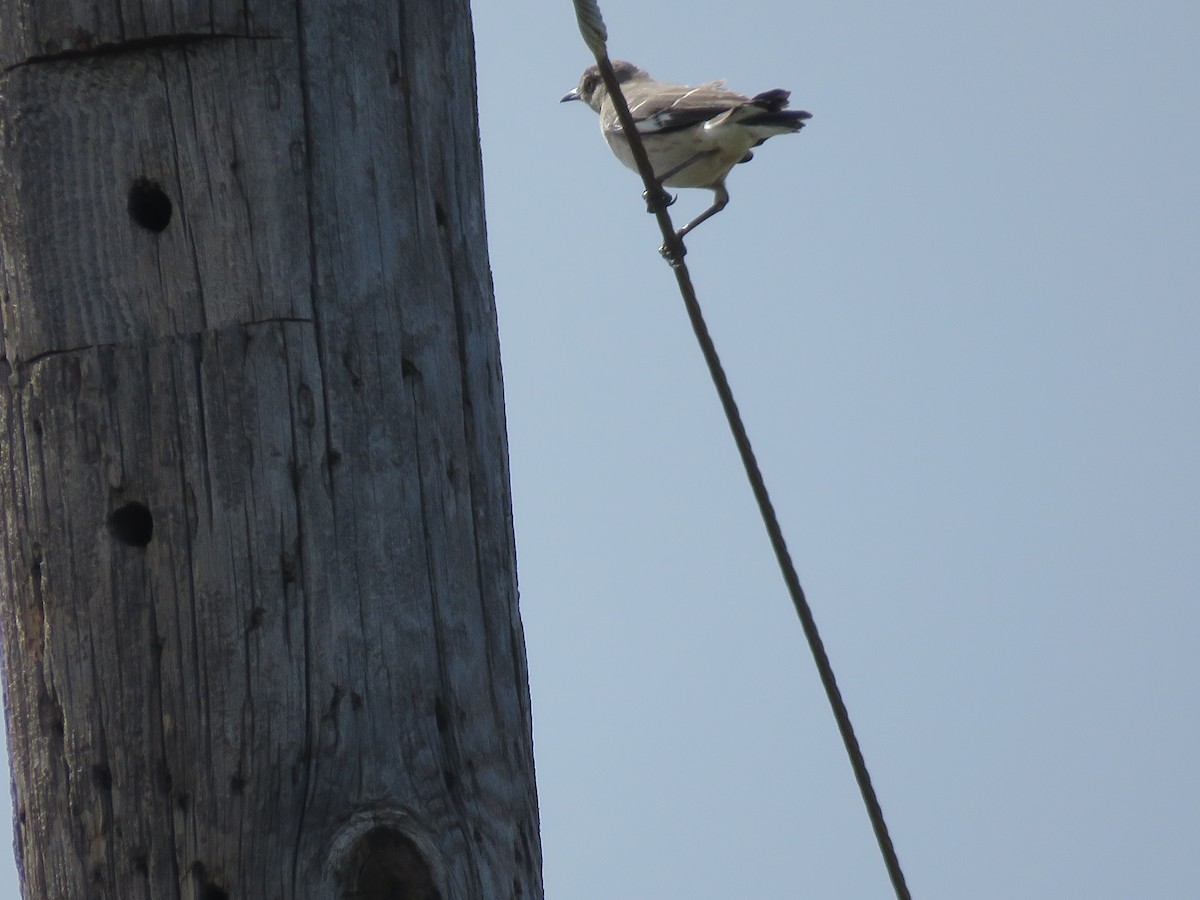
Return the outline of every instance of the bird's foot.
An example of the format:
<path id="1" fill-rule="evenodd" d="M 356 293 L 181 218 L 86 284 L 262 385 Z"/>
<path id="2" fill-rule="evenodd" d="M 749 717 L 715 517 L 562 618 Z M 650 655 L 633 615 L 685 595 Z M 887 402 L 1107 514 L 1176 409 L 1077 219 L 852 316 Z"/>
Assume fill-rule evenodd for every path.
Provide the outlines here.
<path id="1" fill-rule="evenodd" d="M 653 214 L 674 204 L 676 200 L 675 196 L 660 188 L 656 195 L 649 191 L 643 191 L 643 198 L 647 204 L 647 212 Z"/>
<path id="2" fill-rule="evenodd" d="M 687 251 L 682 239 L 684 233 L 681 229 L 673 235 L 671 240 L 663 244 L 659 249 L 660 254 L 668 261 L 673 268 L 678 268 L 682 263 Z"/>

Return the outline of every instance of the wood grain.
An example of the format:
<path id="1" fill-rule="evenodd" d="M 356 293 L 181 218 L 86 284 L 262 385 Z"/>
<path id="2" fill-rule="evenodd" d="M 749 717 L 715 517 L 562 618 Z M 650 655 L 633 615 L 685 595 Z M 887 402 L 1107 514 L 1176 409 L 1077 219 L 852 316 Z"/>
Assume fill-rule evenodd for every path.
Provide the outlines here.
<path id="1" fill-rule="evenodd" d="M 390 877 L 413 878 L 414 897 L 541 897 L 540 857 L 524 647 L 518 612 L 498 341 L 486 249 L 467 4 L 350 3 L 286 16 L 294 32 L 265 39 L 218 37 L 80 53 L 16 65 L 0 79 L 0 257 L 6 363 L 0 443 L 4 668 L 24 895 L 32 897 L 380 897 Z M 161 191 L 172 205 L 167 227 L 151 232 L 130 213 L 130 192 L 139 181 Z M 140 546 L 138 512 L 144 505 L 154 526 Z M 83 14 L 63 4 L 61 23 Z"/>

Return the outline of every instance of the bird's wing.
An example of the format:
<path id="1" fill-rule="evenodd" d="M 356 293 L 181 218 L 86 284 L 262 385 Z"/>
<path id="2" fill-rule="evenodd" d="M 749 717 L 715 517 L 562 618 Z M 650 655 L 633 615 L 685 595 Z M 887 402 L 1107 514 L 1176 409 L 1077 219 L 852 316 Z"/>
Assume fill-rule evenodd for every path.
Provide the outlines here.
<path id="1" fill-rule="evenodd" d="M 710 82 L 696 87 L 658 82 L 647 79 L 625 85 L 625 94 L 639 132 L 644 135 L 661 134 L 688 128 L 725 114 L 750 102 L 750 97 L 724 89 L 722 81 Z M 615 131 L 620 128 L 613 117 Z"/>

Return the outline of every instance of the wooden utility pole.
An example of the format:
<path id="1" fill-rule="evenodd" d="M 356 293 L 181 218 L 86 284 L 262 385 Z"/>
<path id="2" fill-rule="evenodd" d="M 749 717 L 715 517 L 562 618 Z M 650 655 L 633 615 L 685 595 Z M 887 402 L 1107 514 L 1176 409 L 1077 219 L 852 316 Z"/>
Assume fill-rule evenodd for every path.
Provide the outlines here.
<path id="1" fill-rule="evenodd" d="M 88 0 L 0 0 L 0 295 L 4 336 L 0 470 L 3 659 L 20 867 L 25 898 L 280 900 L 295 898 L 540 898 L 540 856 L 524 647 L 518 614 L 497 333 L 486 250 L 467 0 L 363 0 L 332 4 L 265 0 L 131 4 Z"/>

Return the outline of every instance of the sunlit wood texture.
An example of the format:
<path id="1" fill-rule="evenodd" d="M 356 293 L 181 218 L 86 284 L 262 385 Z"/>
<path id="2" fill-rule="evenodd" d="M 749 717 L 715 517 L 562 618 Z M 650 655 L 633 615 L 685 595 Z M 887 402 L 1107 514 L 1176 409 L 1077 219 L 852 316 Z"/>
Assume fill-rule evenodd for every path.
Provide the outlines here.
<path id="1" fill-rule="evenodd" d="M 466 1 L 100 5 L 80 0 L 0 0 L 0 261 L 5 348 L 0 477 L 5 692 L 16 798 L 18 856 L 25 898 L 541 897 L 540 857 L 524 647 L 518 613 L 498 341 L 486 250 L 469 16 Z"/>

